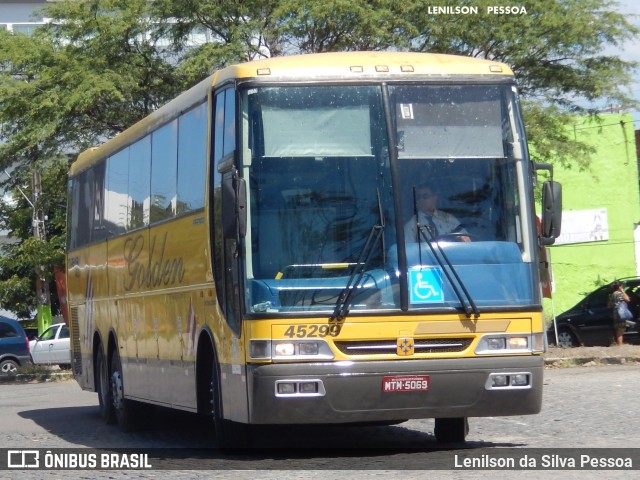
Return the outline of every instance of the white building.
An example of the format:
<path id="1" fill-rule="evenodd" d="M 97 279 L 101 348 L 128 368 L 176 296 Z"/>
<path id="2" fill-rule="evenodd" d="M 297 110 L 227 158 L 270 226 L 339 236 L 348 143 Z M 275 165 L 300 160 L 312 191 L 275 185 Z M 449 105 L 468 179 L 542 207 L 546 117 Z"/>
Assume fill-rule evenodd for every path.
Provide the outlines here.
<path id="1" fill-rule="evenodd" d="M 7 30 L 21 33 L 30 34 L 36 26 L 47 22 L 36 12 L 48 3 L 56 0 L 0 0 L 0 27 Z"/>

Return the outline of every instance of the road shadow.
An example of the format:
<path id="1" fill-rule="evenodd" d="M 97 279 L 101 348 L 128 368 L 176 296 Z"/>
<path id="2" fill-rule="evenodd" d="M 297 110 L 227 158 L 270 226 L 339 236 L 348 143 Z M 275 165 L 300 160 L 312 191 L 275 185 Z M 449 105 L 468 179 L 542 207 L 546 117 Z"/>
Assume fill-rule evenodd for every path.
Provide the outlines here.
<path id="1" fill-rule="evenodd" d="M 235 470 L 240 469 L 348 469 L 352 470 L 433 468 L 441 464 L 443 468 L 451 468 L 454 455 L 476 455 L 485 450 L 523 446 L 518 444 L 475 441 L 453 444 L 438 444 L 428 424 L 429 420 L 407 422 L 396 425 L 361 425 L 357 426 L 327 425 L 258 427 L 252 430 L 253 448 L 232 451 L 216 449 L 213 428 L 208 419 L 194 414 L 146 405 L 136 432 L 122 433 L 116 425 L 106 425 L 100 417 L 96 406 L 76 407 L 60 407 L 23 411 L 19 415 L 34 422 L 69 445 L 105 451 L 129 451 L 148 454 L 154 468 Z"/>

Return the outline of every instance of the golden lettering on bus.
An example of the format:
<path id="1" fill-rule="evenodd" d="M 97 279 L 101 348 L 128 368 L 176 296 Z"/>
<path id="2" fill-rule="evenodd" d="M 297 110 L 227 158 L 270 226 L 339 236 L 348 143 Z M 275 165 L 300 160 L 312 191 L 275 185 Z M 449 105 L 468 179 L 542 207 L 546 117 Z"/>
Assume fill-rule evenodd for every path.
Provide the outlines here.
<path id="1" fill-rule="evenodd" d="M 144 235 L 140 235 L 127 239 L 124 245 L 124 256 L 129 276 L 129 281 L 125 288 L 126 292 L 138 288 L 150 288 L 162 286 L 169 286 L 182 283 L 185 273 L 183 257 L 165 258 L 165 251 L 168 233 L 165 233 L 159 246 L 158 236 L 154 235 L 149 243 L 147 256 L 143 255 L 146 247 Z"/>

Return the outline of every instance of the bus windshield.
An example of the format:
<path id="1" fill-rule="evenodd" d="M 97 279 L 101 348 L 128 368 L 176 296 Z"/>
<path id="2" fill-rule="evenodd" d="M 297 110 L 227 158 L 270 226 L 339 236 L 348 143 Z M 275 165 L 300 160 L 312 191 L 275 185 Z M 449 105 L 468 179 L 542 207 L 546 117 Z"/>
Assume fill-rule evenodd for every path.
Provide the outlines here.
<path id="1" fill-rule="evenodd" d="M 388 85 L 296 86 L 251 87 L 241 91 L 242 133 L 241 169 L 248 186 L 248 227 L 244 245 L 246 310 L 254 315 L 266 312 L 332 312 L 347 288 L 355 289 L 346 308 L 349 312 L 384 310 L 460 309 L 464 302 L 456 292 L 462 283 L 477 306 L 483 309 L 535 303 L 538 294 L 531 254 L 534 222 L 524 200 L 528 165 L 514 87 L 508 84 L 480 85 L 392 84 Z"/>

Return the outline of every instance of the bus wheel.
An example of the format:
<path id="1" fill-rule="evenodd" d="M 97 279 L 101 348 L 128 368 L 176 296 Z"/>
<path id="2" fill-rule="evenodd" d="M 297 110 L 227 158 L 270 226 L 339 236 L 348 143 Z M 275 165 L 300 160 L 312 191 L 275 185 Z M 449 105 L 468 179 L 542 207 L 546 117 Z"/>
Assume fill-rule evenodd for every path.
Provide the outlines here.
<path id="1" fill-rule="evenodd" d="M 216 442 L 219 449 L 226 450 L 234 450 L 244 448 L 250 446 L 250 430 L 248 425 L 224 419 L 222 413 L 222 404 L 220 382 L 219 366 L 214 359 L 214 365 L 211 369 L 211 377 L 209 387 L 209 397 L 211 408 L 211 413 L 214 425 Z"/>
<path id="2" fill-rule="evenodd" d="M 135 430 L 137 424 L 135 421 L 136 416 L 135 411 L 135 402 L 124 398 L 124 394 L 123 379 L 121 363 L 118 352 L 114 350 L 111 363 L 111 396 L 113 408 L 118 425 L 123 432 L 129 432 Z"/>
<path id="3" fill-rule="evenodd" d="M 99 402 L 99 410 L 101 418 L 108 424 L 111 424 L 115 422 L 115 414 L 111 397 L 111 391 L 109 377 L 109 371 L 102 346 L 101 344 L 98 348 L 96 356 L 96 386 Z"/>
<path id="4" fill-rule="evenodd" d="M 434 433 L 438 442 L 445 443 L 451 443 L 464 442 L 469 431 L 469 426 L 467 417 L 460 417 L 456 418 L 435 418 L 435 428 Z"/>

